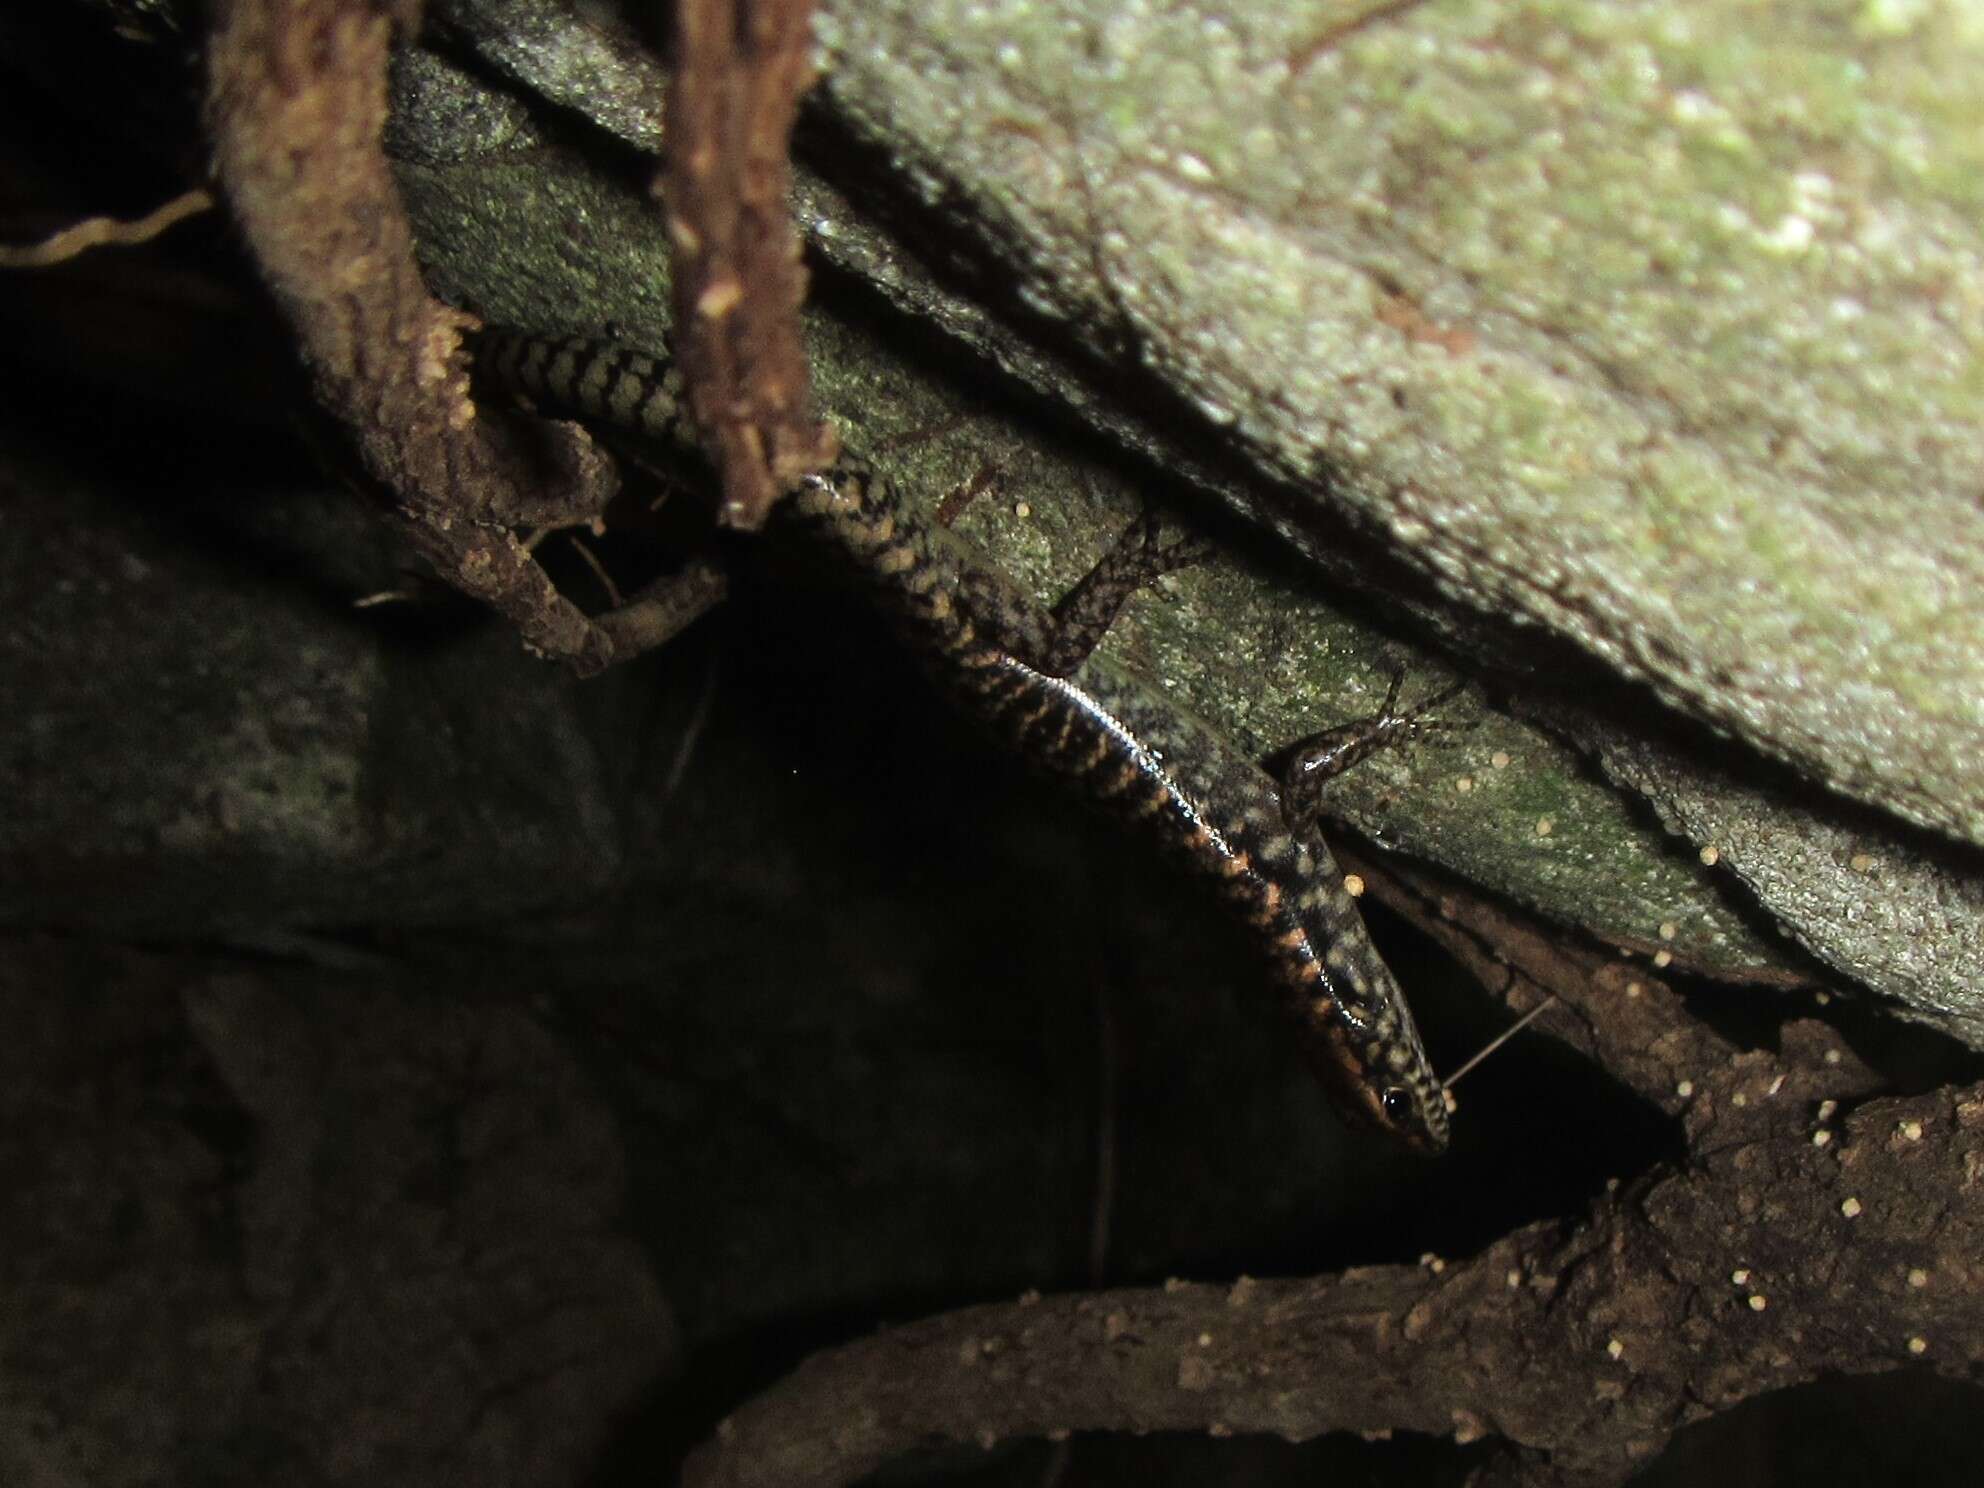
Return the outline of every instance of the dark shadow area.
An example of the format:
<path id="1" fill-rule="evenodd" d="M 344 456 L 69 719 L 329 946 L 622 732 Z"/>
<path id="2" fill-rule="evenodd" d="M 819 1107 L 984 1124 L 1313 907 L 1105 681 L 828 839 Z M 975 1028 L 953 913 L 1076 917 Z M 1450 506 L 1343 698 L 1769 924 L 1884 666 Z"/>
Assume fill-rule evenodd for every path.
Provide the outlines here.
<path id="1" fill-rule="evenodd" d="M 991 1171 L 945 1201 L 959 1230 L 1015 1233 L 995 1271 L 967 1261 L 917 1286 L 929 1254 L 899 1258 L 885 1287 L 851 1304 L 706 1334 L 681 1387 L 659 1393 L 614 1454 L 627 1480 L 694 1445 L 722 1415 L 813 1352 L 883 1323 L 1018 1293 L 1090 1286 L 1082 1255 L 1094 1213 L 1102 1018 L 1114 1048 L 1111 1239 L 1100 1285 L 1152 1285 L 1168 1276 L 1305 1275 L 1349 1265 L 1463 1255 L 1521 1223 L 1576 1212 L 1611 1178 L 1627 1178 L 1674 1151 L 1672 1126 L 1549 1040 L 1518 1040 L 1471 1075 L 1452 1153 L 1429 1161 L 1339 1124 L 1275 1019 L 1249 949 L 1190 881 L 1174 876 L 945 710 L 911 661 L 859 604 L 771 559 L 740 571 L 733 601 L 655 667 L 722 678 L 680 795 L 669 806 L 677 824 L 726 800 L 775 822 L 804 865 L 784 907 L 698 897 L 692 917 L 729 919 L 741 933 L 878 897 L 905 911 L 940 977 L 885 1030 L 844 1025 L 833 1037 L 878 1040 L 864 1061 L 877 1078 L 821 1094 L 822 1113 L 896 1101 L 890 1131 L 954 1132 L 984 1160 L 1003 1143 L 971 1117 L 966 1077 L 924 1086 L 920 1106 L 887 1088 L 885 1042 L 968 1039 L 971 1065 L 1007 1071 L 1032 1108 L 1001 1107 L 1003 1127 L 1035 1131 L 1063 1153 L 1057 1185 L 1021 1163 Z M 739 1171 L 765 1178 L 788 1161 L 841 1188 L 828 1117 L 797 1119 L 780 1103 L 808 1078 L 807 1059 L 766 1044 L 746 1059 L 765 1079 L 734 1074 L 722 1098 L 726 1130 L 654 1141 L 656 1152 L 712 1154 L 704 1195 Z M 1496 1033 L 1507 1018 L 1409 925 L 1373 910 L 1372 933 L 1409 989 L 1439 1067 L 1450 1068 Z M 641 1052 L 626 1036 L 594 1040 L 594 1067 L 633 1103 L 658 1074 L 694 1082 L 692 1048 L 752 1041 L 751 1028 L 698 1024 Z M 902 949 L 897 937 L 877 946 L 832 942 L 852 1004 Z M 715 1001 L 757 1002 L 742 980 L 781 974 L 725 961 L 704 967 Z M 634 1184 L 661 1224 L 673 1183 L 657 1172 Z M 738 773 L 732 786 L 698 774 L 704 768 Z M 591 998 L 570 1005 L 575 1020 L 597 1013 Z"/>
<path id="2" fill-rule="evenodd" d="M 1221 1438 L 1158 1432 L 1143 1438 L 1114 1434 L 1078 1434 L 1062 1445 L 1030 1443 L 987 1453 L 973 1447 L 910 1462 L 863 1480 L 863 1488 L 881 1488 L 888 1484 L 943 1484 L 950 1488 L 1037 1488 L 1054 1482 L 1061 1488 L 1110 1488 L 1138 1483 L 1151 1488 L 1309 1488 L 1316 1484 L 1355 1485 L 1359 1488 L 1459 1488 L 1490 1454 L 1486 1448 L 1464 1448 L 1405 1432 L 1371 1443 L 1343 1433 L 1300 1444 L 1246 1434 Z"/>
<path id="3" fill-rule="evenodd" d="M 1946 1379 L 1925 1370 L 1906 1370 L 1880 1376 L 1824 1380 L 1750 1401 L 1678 1435 L 1662 1456 L 1632 1480 L 1633 1488 L 1744 1488 L 1759 1484 L 1880 1485 L 1884 1488 L 1935 1488 L 1984 1480 L 1984 1447 L 1974 1426 L 1984 1405 L 1984 1390 Z"/>

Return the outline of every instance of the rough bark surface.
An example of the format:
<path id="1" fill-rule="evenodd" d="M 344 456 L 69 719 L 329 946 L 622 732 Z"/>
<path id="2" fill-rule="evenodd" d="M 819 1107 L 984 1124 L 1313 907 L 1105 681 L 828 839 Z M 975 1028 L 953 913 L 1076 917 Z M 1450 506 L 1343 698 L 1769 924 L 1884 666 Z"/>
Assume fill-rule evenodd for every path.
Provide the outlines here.
<path id="1" fill-rule="evenodd" d="M 1481 614 L 1524 617 L 1837 790 L 1984 844 L 1984 570 L 1984 436 L 1977 415 L 1984 351 L 1978 116 L 1983 39 L 1959 9 L 1479 0 L 1365 10 L 1226 0 L 1127 10 L 1109 0 L 889 2 L 827 6 L 828 91 L 838 119 L 883 153 L 998 267 L 984 276 L 1056 335 L 1176 400 L 1180 431 L 1228 448 L 1274 479 L 1249 505 L 1311 551 L 1327 549 L 1326 511 L 1349 512 L 1446 593 Z"/>
<path id="2" fill-rule="evenodd" d="M 671 245 L 677 353 L 684 366 L 692 408 L 725 486 L 719 521 L 751 531 L 762 525 L 774 499 L 799 476 L 831 461 L 835 447 L 830 432 L 811 415 L 809 378 L 798 314 L 806 278 L 788 209 L 790 136 L 801 97 L 812 80 L 811 0 L 757 0 L 684 0 L 675 9 L 675 72 L 668 98 L 666 201 Z"/>
<path id="3" fill-rule="evenodd" d="M 218 7 L 208 53 L 208 117 L 220 183 L 268 285 L 294 327 L 322 405 L 354 442 L 367 477 L 386 491 L 408 536 L 454 587 L 507 615 L 530 648 L 588 675 L 679 628 L 679 615 L 699 613 L 718 593 L 705 574 L 640 598 L 638 613 L 598 624 L 564 596 L 536 564 L 516 527 L 594 520 L 617 488 L 613 469 L 576 429 L 522 434 L 475 412 L 459 337 L 473 319 L 435 299 L 422 278 L 407 217 L 383 153 L 389 55 L 396 32 L 417 29 L 420 6 L 372 0 L 229 0 Z"/>

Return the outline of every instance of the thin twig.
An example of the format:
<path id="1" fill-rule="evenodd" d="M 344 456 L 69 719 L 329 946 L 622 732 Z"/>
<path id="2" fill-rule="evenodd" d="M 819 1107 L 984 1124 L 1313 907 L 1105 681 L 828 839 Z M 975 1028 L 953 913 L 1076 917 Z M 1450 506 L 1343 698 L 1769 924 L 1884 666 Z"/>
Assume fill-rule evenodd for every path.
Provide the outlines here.
<path id="1" fill-rule="evenodd" d="M 153 239 L 185 219 L 209 211 L 217 204 L 213 195 L 204 188 L 194 188 L 170 200 L 135 221 L 103 217 L 87 218 L 35 244 L 20 246 L 0 245 L 0 269 L 46 268 L 101 246 L 134 246 Z"/>
<path id="2" fill-rule="evenodd" d="M 618 610 L 624 603 L 624 599 L 617 585 L 598 558 L 584 541 L 575 534 L 569 540 L 571 545 L 592 571 L 607 596 L 610 606 Z"/>
<path id="3" fill-rule="evenodd" d="M 1458 1081 L 1504 1045 L 1557 1001 L 1553 992 L 1495 1037 L 1443 1079 L 1443 1085 L 1449 1092 Z"/>

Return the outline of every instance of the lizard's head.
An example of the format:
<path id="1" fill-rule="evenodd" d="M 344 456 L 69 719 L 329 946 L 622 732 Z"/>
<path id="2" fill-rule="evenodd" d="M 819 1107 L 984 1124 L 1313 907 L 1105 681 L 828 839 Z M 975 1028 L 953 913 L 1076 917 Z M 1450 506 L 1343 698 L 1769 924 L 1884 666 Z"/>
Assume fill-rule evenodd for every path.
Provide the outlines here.
<path id="1" fill-rule="evenodd" d="M 1372 1123 L 1420 1152 L 1437 1153 L 1447 1148 L 1450 1134 L 1449 1117 L 1444 1090 L 1427 1069 L 1422 1080 L 1419 1072 L 1396 1072 L 1390 1076 L 1377 1076 L 1390 1082 L 1369 1086 L 1364 1093 L 1365 1113 Z"/>
<path id="2" fill-rule="evenodd" d="M 1328 998 L 1312 1011 L 1322 1038 L 1310 1040 L 1341 1111 L 1358 1122 L 1385 1132 L 1413 1149 L 1433 1155 L 1444 1150 L 1449 1142 L 1449 1110 L 1444 1087 L 1430 1065 L 1408 1008 L 1395 988 L 1366 988 L 1379 994 L 1359 1004 Z"/>

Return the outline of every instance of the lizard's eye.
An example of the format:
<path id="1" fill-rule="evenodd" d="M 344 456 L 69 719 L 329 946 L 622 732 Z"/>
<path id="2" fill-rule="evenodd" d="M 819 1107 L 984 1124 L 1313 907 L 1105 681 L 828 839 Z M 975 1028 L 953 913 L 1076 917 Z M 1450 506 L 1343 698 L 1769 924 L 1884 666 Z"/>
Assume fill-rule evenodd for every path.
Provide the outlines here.
<path id="1" fill-rule="evenodd" d="M 1400 1125 L 1405 1124 L 1411 1112 L 1411 1101 L 1408 1093 L 1403 1087 L 1393 1086 L 1385 1089 L 1381 1096 L 1381 1108 L 1388 1121 Z"/>

